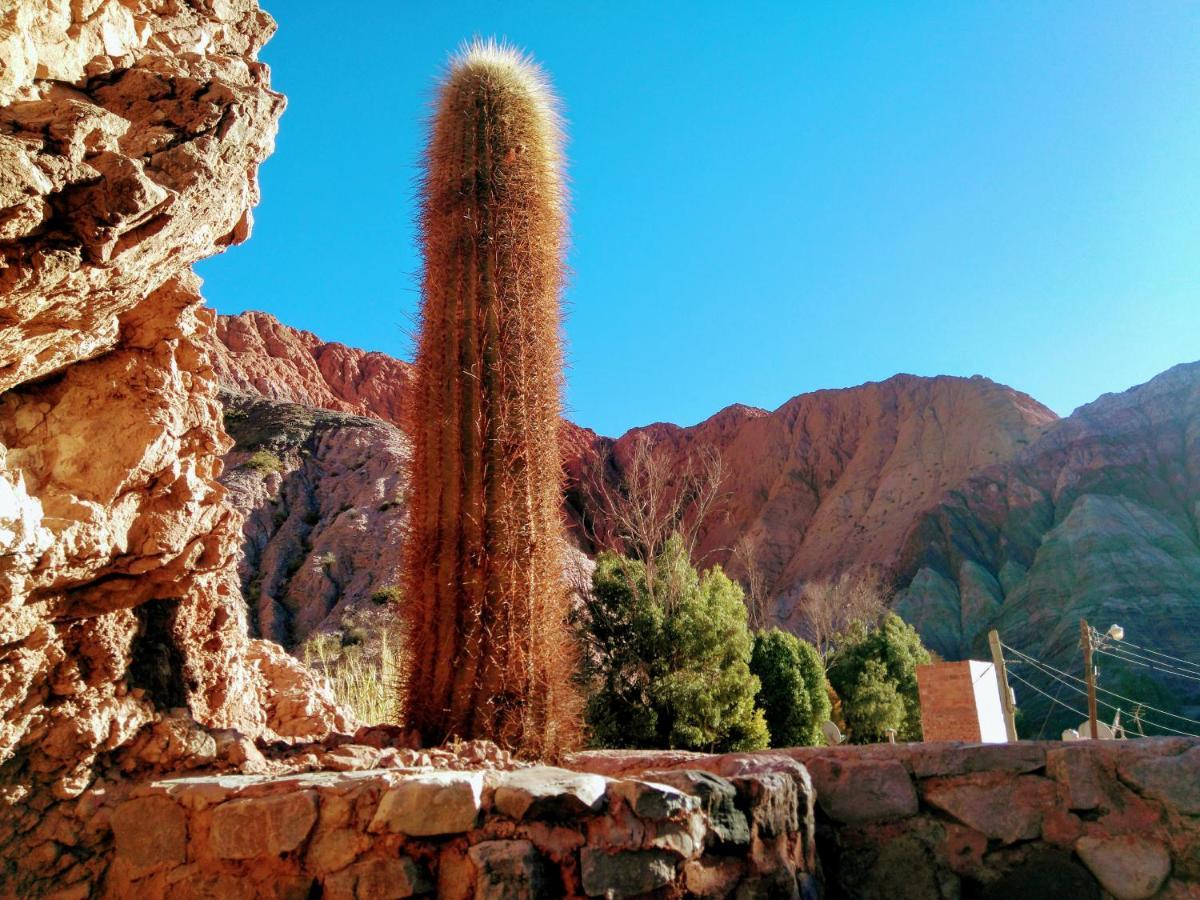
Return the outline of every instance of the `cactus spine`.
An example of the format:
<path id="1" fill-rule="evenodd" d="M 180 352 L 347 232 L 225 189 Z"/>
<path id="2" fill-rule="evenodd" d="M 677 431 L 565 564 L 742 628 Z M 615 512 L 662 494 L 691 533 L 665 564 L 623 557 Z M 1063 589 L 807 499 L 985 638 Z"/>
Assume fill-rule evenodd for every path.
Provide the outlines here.
<path id="1" fill-rule="evenodd" d="M 558 306 L 563 277 L 566 202 L 557 104 L 539 68 L 521 54 L 492 42 L 474 43 L 454 59 L 440 89 L 427 147 L 421 226 L 424 254 L 423 298 L 416 358 L 410 522 L 405 561 L 407 658 L 403 689 L 408 723 L 428 742 L 482 737 L 531 754 L 553 754 L 570 742 L 576 718 L 571 692 L 561 509 L 562 474 L 557 440 L 562 372 Z"/>

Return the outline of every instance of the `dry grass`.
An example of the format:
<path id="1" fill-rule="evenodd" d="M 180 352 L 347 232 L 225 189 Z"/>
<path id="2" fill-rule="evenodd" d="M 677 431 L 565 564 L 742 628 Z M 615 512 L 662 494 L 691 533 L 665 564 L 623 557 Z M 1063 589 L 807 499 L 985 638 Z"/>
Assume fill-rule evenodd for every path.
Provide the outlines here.
<path id="1" fill-rule="evenodd" d="M 401 708 L 399 689 L 401 656 L 398 635 L 387 630 L 373 653 L 362 643 L 344 647 L 341 637 L 335 634 L 316 635 L 305 643 L 303 649 L 306 665 L 326 676 L 332 687 L 337 702 L 350 711 L 362 722 L 368 724 L 399 724 Z"/>

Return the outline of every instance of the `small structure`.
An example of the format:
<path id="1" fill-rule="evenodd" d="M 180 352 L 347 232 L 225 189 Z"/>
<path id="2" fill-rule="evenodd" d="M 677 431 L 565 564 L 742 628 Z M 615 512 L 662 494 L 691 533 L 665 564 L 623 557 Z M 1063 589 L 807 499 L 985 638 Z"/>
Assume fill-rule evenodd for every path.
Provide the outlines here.
<path id="1" fill-rule="evenodd" d="M 924 741 L 956 741 L 994 743 L 1008 742 L 996 669 L 993 663 L 973 660 L 942 662 L 918 666 L 916 671 L 920 698 Z"/>

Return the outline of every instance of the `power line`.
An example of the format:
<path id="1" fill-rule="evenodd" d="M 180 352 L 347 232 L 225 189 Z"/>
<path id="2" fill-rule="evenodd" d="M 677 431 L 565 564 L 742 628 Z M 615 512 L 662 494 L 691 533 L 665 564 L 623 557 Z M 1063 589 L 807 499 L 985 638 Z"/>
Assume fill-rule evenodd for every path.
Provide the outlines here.
<path id="1" fill-rule="evenodd" d="M 1189 732 L 1182 731 L 1155 721 L 1143 718 L 1139 715 L 1134 718 L 1134 714 L 1122 708 L 1104 700 L 1097 700 L 1098 704 L 1104 706 L 1113 711 L 1119 713 L 1124 713 L 1147 725 L 1162 729 L 1179 735 L 1193 737 L 1200 737 L 1200 735 Z M 1058 677 L 1048 670 L 1043 672 L 1048 675 L 1060 684 L 1060 687 L 1064 685 L 1070 688 L 1080 694 L 1086 696 L 1087 692 L 1069 683 L 1063 679 Z M 1147 705 L 1134 701 L 1126 701 L 1133 704 L 1135 708 L 1148 709 Z M 1014 673 L 1010 673 L 1017 677 Z"/>
<path id="2" fill-rule="evenodd" d="M 1131 658 L 1136 655 L 1127 656 L 1130 652 L 1097 647 L 1093 647 L 1094 652 L 1106 655 L 1132 665 L 1138 666 L 1194 681 L 1200 682 L 1200 676 L 1181 670 L 1163 667 L 1166 664 L 1155 664 L 1155 662 L 1140 661 L 1136 658 Z"/>
<path id="3" fill-rule="evenodd" d="M 1010 676 L 1024 684 L 1031 689 L 1049 699 L 1051 702 L 1063 707 L 1077 715 L 1083 718 L 1087 719 L 1087 714 L 1080 711 L 1044 691 L 1014 672 L 1008 672 Z"/>
<path id="4" fill-rule="evenodd" d="M 1200 664 L 1182 658 L 1176 657 L 1148 648 L 1142 647 L 1122 639 L 1118 640 L 1112 637 L 1113 642 L 1123 644 L 1128 647 L 1161 657 L 1194 669 L 1200 674 Z"/>
<path id="5" fill-rule="evenodd" d="M 1061 686 L 1066 686 L 1080 694 L 1086 696 L 1086 690 L 1071 684 L 1063 678 L 1058 677 L 1055 672 L 1076 681 L 1082 682 L 1082 680 L 1074 676 L 1056 669 L 1048 664 L 1043 663 L 1004 644 L 1012 652 L 1016 653 L 1026 659 L 1012 661 L 1015 663 L 1028 662 L 1053 679 Z M 1151 719 L 1142 718 L 1140 714 L 1136 716 L 1125 709 L 1103 700 L 1097 700 L 1099 704 L 1119 713 L 1124 713 L 1147 725 L 1183 736 L 1196 737 L 1200 736 L 1194 733 L 1182 731 L 1171 726 L 1165 725 Z M 1135 709 L 1154 709 L 1146 704 L 1123 697 L 1114 692 L 1098 688 L 1096 690 L 1102 690 L 1106 693 L 1119 698 L 1133 705 Z M 1200 724 L 1200 722 L 1159 710 L 1154 710 L 1195 724 Z M 1019 677 L 1015 673 L 1011 673 L 1015 677 Z"/>
<path id="6" fill-rule="evenodd" d="M 1108 647 L 1101 642 L 1093 646 L 1098 650 L 1104 650 L 1110 653 L 1120 654 L 1124 657 L 1141 661 L 1146 664 L 1159 667 L 1164 670 L 1190 677 L 1200 677 L 1200 670 L 1192 670 L 1161 661 L 1154 658 L 1137 652 L 1116 647 Z"/>
<path id="7" fill-rule="evenodd" d="M 1160 714 L 1196 725 L 1200 725 L 1200 720 L 1194 719 L 1154 707 L 1141 701 L 1126 697 L 1115 692 L 1097 685 L 1096 690 L 1138 707 Z M 1007 650 L 1023 658 L 1013 662 L 1027 662 L 1051 671 L 1077 682 L 1086 685 L 1085 680 L 1056 668 L 1050 664 L 1023 653 L 1005 644 L 1002 644 Z M 1075 688 L 1080 693 L 1086 693 L 1083 689 Z"/>

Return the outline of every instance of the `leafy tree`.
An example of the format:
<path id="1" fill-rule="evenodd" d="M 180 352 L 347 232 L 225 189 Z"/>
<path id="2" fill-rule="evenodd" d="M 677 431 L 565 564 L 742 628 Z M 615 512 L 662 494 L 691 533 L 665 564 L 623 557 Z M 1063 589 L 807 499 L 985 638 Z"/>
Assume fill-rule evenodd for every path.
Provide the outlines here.
<path id="1" fill-rule="evenodd" d="M 770 740 L 763 715 L 753 703 L 760 684 L 748 667 L 752 646 L 741 589 L 716 567 L 700 576 L 690 563 L 683 540 L 677 534 L 669 539 L 653 562 L 653 592 L 647 585 L 647 563 L 605 552 L 598 559 L 591 590 L 578 611 L 576 623 L 583 650 L 584 679 L 589 698 L 586 713 L 592 743 L 598 746 L 688 749 L 715 751 L 762 749 Z"/>
<path id="2" fill-rule="evenodd" d="M 760 679 L 761 686 L 756 702 L 763 712 L 770 732 L 772 746 L 781 747 L 818 745 L 823 741 L 820 725 L 829 718 L 831 709 L 823 662 L 815 647 L 792 634 L 774 628 L 756 634 L 750 664 L 750 671 Z"/>
<path id="3" fill-rule="evenodd" d="M 886 739 L 888 729 L 895 729 L 900 740 L 921 740 L 920 708 L 915 667 L 931 661 L 931 656 L 923 646 L 915 629 L 894 614 L 888 614 L 877 627 L 870 629 L 860 623 L 854 624 L 838 641 L 839 646 L 830 661 L 828 677 L 842 702 L 843 714 L 853 741 L 861 743 Z"/>

